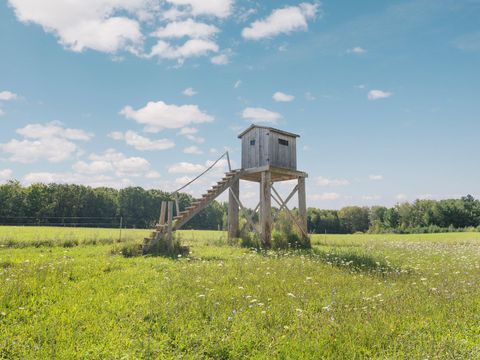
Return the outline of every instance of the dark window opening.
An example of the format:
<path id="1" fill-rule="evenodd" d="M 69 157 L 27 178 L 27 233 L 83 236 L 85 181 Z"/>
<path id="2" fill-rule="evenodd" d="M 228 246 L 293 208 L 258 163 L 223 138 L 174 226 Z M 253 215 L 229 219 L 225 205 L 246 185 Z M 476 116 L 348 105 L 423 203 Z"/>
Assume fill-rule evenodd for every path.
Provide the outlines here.
<path id="1" fill-rule="evenodd" d="M 278 139 L 279 144 L 282 145 L 288 146 L 289 144 L 288 140 L 280 139 Z"/>
<path id="2" fill-rule="evenodd" d="M 255 140 L 250 140 L 250 145 L 255 145 Z"/>

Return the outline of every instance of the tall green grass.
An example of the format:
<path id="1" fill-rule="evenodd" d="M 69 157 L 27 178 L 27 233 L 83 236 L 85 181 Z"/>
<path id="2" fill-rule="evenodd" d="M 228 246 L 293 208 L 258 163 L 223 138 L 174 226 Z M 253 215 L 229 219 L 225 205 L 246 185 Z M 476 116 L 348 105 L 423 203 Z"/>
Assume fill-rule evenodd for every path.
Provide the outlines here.
<path id="1" fill-rule="evenodd" d="M 313 251 L 285 252 L 257 252 L 227 245 L 224 232 L 182 232 L 183 241 L 190 246 L 191 255 L 175 260 L 151 256 L 127 258 L 111 252 L 118 243 L 88 245 L 88 235 L 79 236 L 79 246 L 64 247 L 60 240 L 57 246 L 0 247 L 0 358 L 44 359 L 103 358 L 195 358 L 232 359 L 242 358 L 423 359 L 480 359 L 480 240 L 476 234 L 392 235 L 313 236 Z M 131 231 L 132 238 L 145 236 L 143 231 Z M 28 237 L 24 234 L 17 239 L 22 242 Z"/>

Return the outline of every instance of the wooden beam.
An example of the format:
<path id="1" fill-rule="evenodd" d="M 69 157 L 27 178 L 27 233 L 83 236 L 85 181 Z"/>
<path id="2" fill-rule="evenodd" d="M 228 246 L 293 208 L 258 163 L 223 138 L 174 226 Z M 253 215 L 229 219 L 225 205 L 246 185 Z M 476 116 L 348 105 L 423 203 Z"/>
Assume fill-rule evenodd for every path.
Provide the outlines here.
<path id="1" fill-rule="evenodd" d="M 230 188 L 229 194 L 228 211 L 228 238 L 231 239 L 239 237 L 239 206 L 236 201 L 234 197 L 239 198 L 239 180 L 234 181 Z"/>
<path id="2" fill-rule="evenodd" d="M 284 203 L 287 204 L 295 194 L 296 193 L 298 189 L 298 185 L 297 184 L 286 199 Z M 276 219 L 281 211 L 284 207 L 285 206 L 281 205 L 277 212 L 274 214 L 273 219 L 273 220 L 277 220 Z"/>
<path id="3" fill-rule="evenodd" d="M 299 188 L 297 184 L 286 199 L 285 202 L 285 204 L 289 204 L 288 203 L 295 194 Z M 283 207 L 282 205 L 279 210 L 280 212 L 283 208 Z"/>
<path id="4" fill-rule="evenodd" d="M 165 220 L 166 210 L 167 203 L 166 201 L 162 201 L 161 205 L 159 221 L 159 225 L 163 225 L 165 224 Z"/>
<path id="5" fill-rule="evenodd" d="M 298 222 L 293 215 L 290 210 L 282 199 L 278 192 L 272 186 L 272 189 L 276 195 L 279 199 L 272 195 L 272 197 L 278 205 L 283 206 L 289 215 L 291 219 L 297 226 L 305 237 L 308 237 L 308 235 L 306 231 L 304 231 L 303 227 Z"/>
<path id="6" fill-rule="evenodd" d="M 298 180 L 298 206 L 300 219 L 304 234 L 308 233 L 307 222 L 307 216 L 306 197 L 306 193 L 305 178 L 301 176 Z"/>
<path id="7" fill-rule="evenodd" d="M 168 216 L 168 221 L 167 240 L 167 245 L 170 251 L 171 250 L 173 249 L 173 236 L 172 232 L 173 218 L 173 201 L 168 201 L 168 212 L 167 210 Z"/>
<path id="8" fill-rule="evenodd" d="M 260 196 L 260 200 L 261 204 L 260 209 L 261 237 L 262 243 L 265 248 L 271 248 L 271 233 L 272 227 L 271 204 L 271 175 L 270 171 L 266 171 L 261 173 Z"/>
<path id="9" fill-rule="evenodd" d="M 237 203 L 245 217 L 246 217 L 247 223 L 251 227 L 252 231 L 256 233 L 257 232 L 253 221 L 248 212 L 239 199 L 232 191 L 232 189 L 230 189 L 230 193 L 231 193 L 234 199 Z"/>
<path id="10" fill-rule="evenodd" d="M 178 216 L 180 212 L 179 200 L 178 195 L 178 193 L 179 192 L 175 193 L 175 199 L 176 211 L 176 215 Z"/>

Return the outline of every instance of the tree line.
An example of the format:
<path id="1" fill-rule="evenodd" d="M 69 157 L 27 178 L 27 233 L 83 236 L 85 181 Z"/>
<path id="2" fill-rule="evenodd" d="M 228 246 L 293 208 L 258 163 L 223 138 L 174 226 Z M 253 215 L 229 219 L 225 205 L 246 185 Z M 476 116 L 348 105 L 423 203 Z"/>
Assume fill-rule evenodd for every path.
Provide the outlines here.
<path id="1" fill-rule="evenodd" d="M 33 184 L 29 186 L 23 186 L 17 181 L 10 181 L 0 186 L 0 225 L 58 225 L 73 226 L 118 227 L 121 218 L 124 227 L 143 228 L 152 228 L 158 220 L 161 201 L 174 200 L 169 193 L 155 189 L 147 190 L 140 187 L 130 187 L 119 190 L 105 187 L 96 188 L 80 185 L 52 184 Z M 480 231 L 480 201 L 468 195 L 459 199 L 435 200 L 417 200 L 412 203 L 402 203 L 389 208 L 381 206 L 363 207 L 353 206 L 345 207 L 339 210 L 324 210 L 309 207 L 307 220 L 309 233 L 342 233 L 369 232 L 376 233 L 387 232 L 408 233 L 454 231 L 469 229 Z M 227 205 L 214 201 L 190 221 L 186 224 L 185 228 L 196 229 L 227 229 Z M 194 200 L 192 196 L 183 193 L 179 195 L 180 210 L 188 207 Z M 258 217 L 252 210 L 248 210 L 251 217 Z"/>
<path id="2" fill-rule="evenodd" d="M 389 208 L 381 206 L 363 207 L 353 206 L 345 207 L 339 210 L 321 210 L 312 208 L 308 209 L 308 228 L 310 233 L 351 233 L 360 232 L 383 233 L 429 233 L 453 231 L 468 230 L 480 231 L 480 201 L 475 199 L 470 194 L 459 199 L 433 200 L 417 200 L 412 203 L 404 202 Z"/>
<path id="3" fill-rule="evenodd" d="M 81 185 L 59 184 L 33 184 L 24 188 L 18 181 L 11 181 L 0 186 L 0 224 L 9 225 L 51 225 L 109 227 L 119 227 L 121 218 L 123 226 L 131 228 L 152 228 L 158 220 L 161 202 L 165 200 L 175 200 L 169 193 L 158 190 L 146 190 L 140 187 L 129 187 L 119 190 L 105 187 L 93 188 Z M 187 224 L 185 228 L 200 229 L 222 229 L 224 220 L 225 206 L 217 202 L 213 202 Z M 193 198 L 186 194 L 179 194 L 179 202 L 181 210 L 187 207 L 193 202 Z"/>

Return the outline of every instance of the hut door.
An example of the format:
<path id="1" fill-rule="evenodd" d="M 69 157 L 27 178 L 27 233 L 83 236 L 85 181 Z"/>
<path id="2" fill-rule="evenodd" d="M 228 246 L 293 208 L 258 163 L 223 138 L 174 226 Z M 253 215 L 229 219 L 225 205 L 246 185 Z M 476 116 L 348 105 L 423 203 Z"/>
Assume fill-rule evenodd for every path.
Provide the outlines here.
<path id="1" fill-rule="evenodd" d="M 258 133 L 257 129 L 252 130 L 248 135 L 247 144 L 247 168 L 254 168 L 259 166 L 259 145 Z"/>

